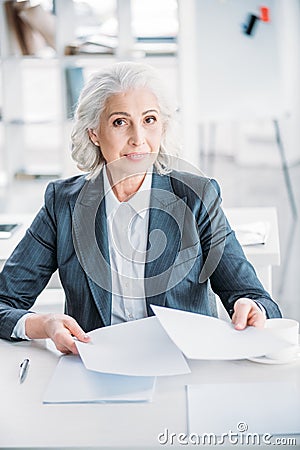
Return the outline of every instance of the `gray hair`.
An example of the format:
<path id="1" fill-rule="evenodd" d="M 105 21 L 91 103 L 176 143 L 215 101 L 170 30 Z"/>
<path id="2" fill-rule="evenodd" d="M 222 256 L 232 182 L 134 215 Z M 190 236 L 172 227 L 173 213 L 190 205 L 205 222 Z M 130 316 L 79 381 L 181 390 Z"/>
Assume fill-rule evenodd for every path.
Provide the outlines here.
<path id="1" fill-rule="evenodd" d="M 77 107 L 75 113 L 75 123 L 71 134 L 72 144 L 72 157 L 77 163 L 78 168 L 84 171 L 90 172 L 88 178 L 92 179 L 99 173 L 105 161 L 102 154 L 101 149 L 90 140 L 88 132 L 89 129 L 98 127 L 100 121 L 100 117 L 105 108 L 106 101 L 110 96 L 127 91 L 131 89 L 142 88 L 147 88 L 156 96 L 163 122 L 163 134 L 158 155 L 155 164 L 156 169 L 161 175 L 170 172 L 170 160 L 169 155 L 177 154 L 178 146 L 178 140 L 174 137 L 175 108 L 161 79 L 153 67 L 145 64 L 134 62 L 118 62 L 97 72 L 90 78 L 80 94 Z"/>

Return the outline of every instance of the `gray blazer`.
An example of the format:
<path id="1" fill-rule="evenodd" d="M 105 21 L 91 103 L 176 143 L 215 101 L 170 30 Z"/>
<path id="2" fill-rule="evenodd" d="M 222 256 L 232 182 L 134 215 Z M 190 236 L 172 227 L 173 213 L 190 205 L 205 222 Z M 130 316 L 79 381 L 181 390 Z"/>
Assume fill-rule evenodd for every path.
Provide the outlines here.
<path id="1" fill-rule="evenodd" d="M 213 290 L 221 299 L 227 311 L 232 314 L 234 302 L 241 297 L 247 297 L 258 301 L 265 307 L 268 317 L 281 317 L 280 310 L 262 286 L 229 225 L 220 206 L 220 190 L 215 180 L 175 171 L 168 175 L 153 173 L 149 219 L 148 243 L 145 268 L 145 291 L 148 315 L 153 315 L 150 304 L 161 305 L 208 315 L 212 315 L 211 304 L 208 293 L 210 284 Z M 44 205 L 38 213 L 22 240 L 7 261 L 0 275 L 0 337 L 10 339 L 14 326 L 21 316 L 26 314 L 46 285 L 54 271 L 58 268 L 60 279 L 66 295 L 65 312 L 74 317 L 85 331 L 109 325 L 111 318 L 111 276 L 102 172 L 94 181 L 87 181 L 84 175 L 50 183 L 46 189 Z"/>

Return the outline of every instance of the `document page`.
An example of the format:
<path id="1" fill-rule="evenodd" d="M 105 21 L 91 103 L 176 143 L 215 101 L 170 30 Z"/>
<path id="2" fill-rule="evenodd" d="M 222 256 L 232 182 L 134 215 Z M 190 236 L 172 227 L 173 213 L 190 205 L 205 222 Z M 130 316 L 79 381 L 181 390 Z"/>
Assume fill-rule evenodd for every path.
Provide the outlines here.
<path id="1" fill-rule="evenodd" d="M 231 323 L 220 319 L 199 314 L 168 308 L 157 306 L 152 306 L 153 311 L 170 337 L 187 358 L 192 359 L 227 360 L 241 359 L 264 355 L 272 352 L 280 350 L 290 345 L 275 335 L 270 333 L 265 329 L 260 329 L 253 327 L 248 327 L 244 330 L 235 330 Z"/>
<path id="2" fill-rule="evenodd" d="M 87 369 L 105 373 L 140 376 L 159 376 L 183 374 L 190 372 L 189 366 L 181 352 L 172 341 L 155 316 L 101 328 L 90 332 L 91 342 L 89 343 L 76 342 L 79 353 Z"/>
<path id="3" fill-rule="evenodd" d="M 92 371 L 86 369 L 79 356 L 71 355 L 61 357 L 45 393 L 43 403 L 91 403 L 114 402 L 148 402 L 152 400 L 155 384 L 155 377 L 137 377 L 109 374 L 104 374 Z"/>
<path id="4" fill-rule="evenodd" d="M 188 412 L 188 427 L 189 433 L 196 433 L 200 435 L 204 433 L 212 433 L 217 436 L 230 432 L 237 433 L 243 432 L 263 434 L 268 433 L 272 435 L 287 434 L 300 434 L 300 393 L 296 384 L 284 382 L 265 382 L 253 383 L 211 384 L 193 385 L 187 386 Z"/>
<path id="5" fill-rule="evenodd" d="M 238 239 L 241 245 L 245 246 L 262 244 L 266 243 L 270 228 L 270 222 L 252 222 L 254 223 L 244 224 L 235 227 L 235 232 Z"/>

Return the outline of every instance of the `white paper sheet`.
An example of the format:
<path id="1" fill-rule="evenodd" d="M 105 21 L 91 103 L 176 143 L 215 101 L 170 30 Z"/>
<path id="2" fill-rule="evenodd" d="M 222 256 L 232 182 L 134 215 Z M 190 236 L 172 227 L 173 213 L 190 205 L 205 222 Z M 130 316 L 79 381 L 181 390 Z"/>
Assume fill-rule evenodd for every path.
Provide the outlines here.
<path id="1" fill-rule="evenodd" d="M 284 348 L 288 345 L 278 337 L 264 329 L 258 329 L 254 327 L 248 327 L 244 330 L 235 330 L 232 324 L 223 320 L 194 313 L 168 308 L 156 306 L 152 306 L 153 311 L 172 340 L 188 359 L 194 359 L 222 360 L 241 359 L 264 355 Z"/>
<path id="2" fill-rule="evenodd" d="M 87 369 L 105 373 L 141 376 L 153 376 L 176 375 L 190 372 L 189 366 L 181 352 L 174 344 L 160 324 L 156 316 L 106 327 L 95 330 L 89 333 L 91 339 L 91 343 L 86 343 L 76 342 L 79 353 Z"/>
<path id="3" fill-rule="evenodd" d="M 91 371 L 86 369 L 79 356 L 70 355 L 61 357 L 59 361 L 53 376 L 46 390 L 43 401 L 45 403 L 90 403 L 113 402 L 147 402 L 152 400 L 155 383 L 155 377 L 136 377 L 108 374 L 103 374 Z"/>
<path id="4" fill-rule="evenodd" d="M 200 435 L 204 433 L 212 433 L 219 436 L 232 430 L 233 433 L 256 433 L 261 434 L 268 433 L 272 435 L 281 434 L 300 434 L 300 392 L 296 384 L 284 382 L 258 382 L 256 383 L 212 384 L 192 385 L 187 387 L 188 405 L 188 427 L 189 433 L 196 433 Z M 246 424 L 243 429 L 237 424 Z"/>
<path id="5" fill-rule="evenodd" d="M 269 233 L 270 227 L 270 222 L 254 222 L 247 224 L 242 224 L 235 227 L 235 231 L 237 238 L 242 246 L 256 245 L 261 244 L 265 244 Z"/>

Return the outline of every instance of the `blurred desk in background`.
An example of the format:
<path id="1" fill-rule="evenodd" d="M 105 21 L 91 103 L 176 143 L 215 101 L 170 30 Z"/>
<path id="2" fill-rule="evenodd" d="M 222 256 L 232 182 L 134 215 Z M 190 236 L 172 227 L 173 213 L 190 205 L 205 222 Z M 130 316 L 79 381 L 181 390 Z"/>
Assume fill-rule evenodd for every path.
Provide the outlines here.
<path id="1" fill-rule="evenodd" d="M 259 221 L 268 222 L 270 225 L 268 236 L 265 244 L 252 245 L 243 247 L 247 257 L 254 267 L 260 280 L 266 289 L 271 293 L 272 291 L 272 266 L 280 265 L 280 254 L 278 226 L 276 208 L 272 207 L 256 207 L 254 208 L 227 208 L 225 212 L 233 229 L 242 224 L 247 224 Z M 21 223 L 10 239 L 1 239 L 0 242 L 0 270 L 20 240 L 24 235 L 26 230 L 33 220 L 33 215 L 8 215 L 0 214 L 0 223 Z M 56 271 L 46 288 L 38 298 L 33 310 L 43 312 L 63 312 L 64 295 Z"/>
<path id="2" fill-rule="evenodd" d="M 269 223 L 269 232 L 265 244 L 261 244 L 244 246 L 243 249 L 248 259 L 253 265 L 260 280 L 267 291 L 272 295 L 272 266 L 276 266 L 280 265 L 280 255 L 279 232 L 278 227 L 277 212 L 275 207 L 252 207 L 250 208 L 228 208 L 224 209 L 226 215 L 233 229 L 241 225 L 253 223 L 260 221 Z"/>
<path id="3" fill-rule="evenodd" d="M 0 224 L 15 223 L 19 225 L 14 231 L 11 237 L 6 239 L 0 239 L 0 270 L 1 270 L 5 262 L 24 235 L 27 229 L 30 225 L 34 217 L 32 214 L 0 214 Z"/>

